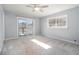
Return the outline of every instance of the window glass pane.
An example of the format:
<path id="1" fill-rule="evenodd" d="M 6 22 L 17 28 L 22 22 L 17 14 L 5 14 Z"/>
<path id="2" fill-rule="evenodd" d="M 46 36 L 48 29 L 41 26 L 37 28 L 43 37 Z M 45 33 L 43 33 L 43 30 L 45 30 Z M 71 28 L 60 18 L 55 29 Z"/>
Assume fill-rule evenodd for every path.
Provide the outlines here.
<path id="1" fill-rule="evenodd" d="M 67 25 L 67 15 L 65 15 L 61 16 L 55 17 L 48 19 L 48 23 L 49 25 L 47 26 L 52 27 L 66 27 Z"/>

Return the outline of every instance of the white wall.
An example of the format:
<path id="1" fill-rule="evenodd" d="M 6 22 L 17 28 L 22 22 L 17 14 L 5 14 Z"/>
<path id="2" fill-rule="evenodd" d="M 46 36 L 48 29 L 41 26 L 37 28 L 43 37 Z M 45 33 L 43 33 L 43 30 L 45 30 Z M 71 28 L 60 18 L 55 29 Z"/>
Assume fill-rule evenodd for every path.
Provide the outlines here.
<path id="1" fill-rule="evenodd" d="M 11 38 L 17 38 L 17 22 L 16 15 L 12 13 L 8 12 L 5 11 L 5 35 L 6 39 Z"/>
<path id="2" fill-rule="evenodd" d="M 5 35 L 6 39 L 11 38 L 17 38 L 17 23 L 16 14 L 10 13 L 12 12 L 5 11 Z M 40 19 L 36 18 L 30 18 L 33 19 L 33 34 L 36 35 L 40 34 Z M 27 17 L 26 16 L 26 18 L 27 18 Z"/>
<path id="3" fill-rule="evenodd" d="M 3 46 L 4 38 L 4 17 L 3 19 L 4 15 L 4 12 L 1 4 L 0 6 L 0 52 L 1 54 L 1 50 Z"/>
<path id="4" fill-rule="evenodd" d="M 40 19 L 38 18 L 33 18 L 33 31 L 34 35 L 40 35 Z"/>
<path id="5" fill-rule="evenodd" d="M 72 42 L 74 43 L 74 39 L 75 40 L 77 40 L 75 43 L 78 43 L 79 45 L 79 7 L 77 7 L 75 8 L 70 9 L 60 12 L 56 13 L 52 15 L 46 16 L 48 17 L 41 18 L 41 31 L 42 35 L 44 35 L 50 38 L 55 38 L 67 41 Z M 47 27 L 47 18 L 50 17 L 61 15 L 65 15 L 64 14 L 68 15 L 68 28 L 67 29 L 63 28 L 53 28 L 51 29 Z"/>

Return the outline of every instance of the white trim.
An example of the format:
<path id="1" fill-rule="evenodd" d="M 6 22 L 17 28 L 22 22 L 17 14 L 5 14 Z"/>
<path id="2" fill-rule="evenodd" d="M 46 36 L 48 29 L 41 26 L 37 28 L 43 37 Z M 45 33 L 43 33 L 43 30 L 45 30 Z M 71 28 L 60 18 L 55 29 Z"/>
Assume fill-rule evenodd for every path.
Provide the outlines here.
<path id="1" fill-rule="evenodd" d="M 3 13 L 3 30 L 4 34 L 2 35 L 4 36 L 3 40 L 5 40 L 5 16 L 4 9 L 2 15 Z M 2 7 L 3 7 L 3 6 L 2 5 Z"/>

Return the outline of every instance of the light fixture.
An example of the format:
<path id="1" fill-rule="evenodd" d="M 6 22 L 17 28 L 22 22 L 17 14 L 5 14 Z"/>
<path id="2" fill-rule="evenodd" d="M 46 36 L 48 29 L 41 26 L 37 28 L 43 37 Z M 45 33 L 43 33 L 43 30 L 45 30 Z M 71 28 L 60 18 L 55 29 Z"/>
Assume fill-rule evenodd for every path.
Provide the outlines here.
<path id="1" fill-rule="evenodd" d="M 33 13 L 35 11 L 39 11 L 43 12 L 43 10 L 41 9 L 49 7 L 47 6 L 49 5 L 45 5 L 37 4 L 29 4 L 31 5 L 26 5 L 26 7 L 31 7 L 33 9 Z"/>
<path id="2" fill-rule="evenodd" d="M 34 10 L 36 11 L 40 11 L 41 8 L 37 7 L 35 7 Z"/>
<path id="3" fill-rule="evenodd" d="M 52 47 L 42 42 L 37 40 L 38 39 L 32 39 L 31 41 L 44 48 L 47 49 L 51 48 Z"/>

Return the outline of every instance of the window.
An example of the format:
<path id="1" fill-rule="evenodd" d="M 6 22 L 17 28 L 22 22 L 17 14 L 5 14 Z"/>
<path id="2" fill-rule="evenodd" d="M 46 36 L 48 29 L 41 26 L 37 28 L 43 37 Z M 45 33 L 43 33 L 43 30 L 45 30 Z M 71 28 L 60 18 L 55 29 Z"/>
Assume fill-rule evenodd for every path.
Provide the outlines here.
<path id="1" fill-rule="evenodd" d="M 63 16 L 58 16 L 46 19 L 49 20 L 47 21 L 49 29 L 50 28 L 67 28 L 67 15 L 61 15 Z"/>

